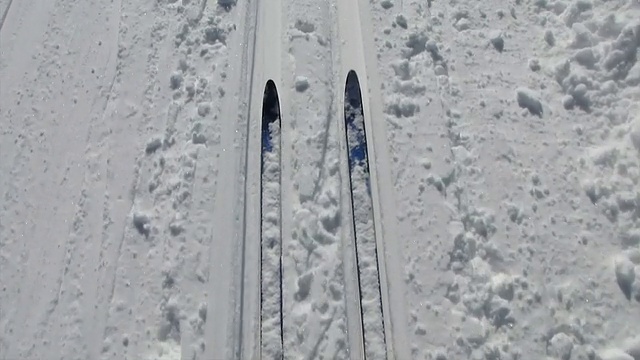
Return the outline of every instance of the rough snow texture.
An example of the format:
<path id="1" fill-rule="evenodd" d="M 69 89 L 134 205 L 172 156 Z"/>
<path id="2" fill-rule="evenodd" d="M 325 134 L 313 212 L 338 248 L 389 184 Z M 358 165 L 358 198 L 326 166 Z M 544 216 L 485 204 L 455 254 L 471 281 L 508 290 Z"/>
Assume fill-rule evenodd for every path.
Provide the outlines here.
<path id="1" fill-rule="evenodd" d="M 261 272 L 261 317 L 262 323 L 261 332 L 261 358 L 282 358 L 281 316 L 280 314 L 282 297 L 280 289 L 281 273 L 281 214 L 280 191 L 281 187 L 280 146 L 280 122 L 276 121 L 270 124 L 269 130 L 270 134 L 271 150 L 263 150 L 262 196 L 261 255 L 262 261 Z"/>
<path id="2" fill-rule="evenodd" d="M 312 358 L 323 355 L 333 358 L 349 358 L 347 336 L 347 300 L 345 286 L 343 235 L 345 231 L 346 199 L 342 197 L 342 190 L 348 183 L 347 173 L 341 172 L 339 118 L 336 95 L 342 93 L 340 85 L 335 81 L 337 60 L 334 49 L 339 45 L 331 41 L 336 35 L 331 21 L 336 17 L 331 2 L 304 1 L 282 1 L 287 33 L 287 44 L 289 63 L 283 73 L 285 84 L 289 83 L 294 91 L 286 92 L 290 106 L 282 111 L 289 120 L 283 127 L 283 134 L 291 157 L 283 159 L 290 167 L 290 178 L 283 180 L 283 192 L 287 193 L 289 212 L 282 213 L 291 225 L 283 235 L 283 264 L 285 313 L 284 318 L 284 337 L 285 355 L 287 359 Z"/>
<path id="3" fill-rule="evenodd" d="M 380 1 L 370 5 L 378 63 L 384 108 L 395 182 L 398 230 L 396 241 L 402 247 L 407 291 L 405 307 L 409 309 L 412 353 L 414 359 L 639 359 L 640 315 L 640 156 L 640 5 L 637 0 Z M 239 237 L 242 213 L 243 153 L 247 139 L 245 76 L 251 67 L 240 60 L 249 45 L 244 29 L 254 27 L 245 2 L 168 0 L 146 1 L 0 1 L 0 14 L 7 9 L 0 38 L 0 358 L 135 359 L 205 359 L 220 337 L 212 335 L 236 317 L 235 281 L 224 286 L 241 264 L 238 253 L 229 248 Z M 292 177 L 287 197 L 291 202 L 292 233 L 285 233 L 285 344 L 290 358 L 346 358 L 345 292 L 341 242 L 344 235 L 344 173 L 340 172 L 336 95 L 342 90 L 333 65 L 339 57 L 334 30 L 334 1 L 282 1 L 283 26 L 287 28 L 285 67 L 289 125 L 283 125 Z M 518 103 L 518 89 L 525 90 L 524 107 Z"/>
<path id="4" fill-rule="evenodd" d="M 202 354 L 206 346 L 205 323 L 217 320 L 207 316 L 208 296 L 216 296 L 206 284 L 218 272 L 208 256 L 216 240 L 212 212 L 219 160 L 226 155 L 220 145 L 222 120 L 220 108 L 227 86 L 229 48 L 218 40 L 208 41 L 205 30 L 217 28 L 220 35 L 232 32 L 234 14 L 209 8 L 204 16 L 200 2 L 177 2 L 31 1 L 13 2 L 1 34 L 1 75 L 0 192 L 3 199 L 0 206 L 0 358 L 19 359 L 65 358 L 70 359 L 154 358 L 171 359 Z"/>
<path id="5" fill-rule="evenodd" d="M 623 343 L 640 330 L 636 319 L 640 314 L 638 271 L 638 181 L 640 177 L 637 133 L 640 91 L 637 82 L 640 6 L 637 1 L 522 1 L 511 2 L 405 1 L 402 9 L 376 9 L 372 15 L 381 24 L 376 35 L 380 58 L 379 69 L 385 81 L 388 132 L 394 161 L 400 227 L 399 241 L 404 243 L 414 359 L 588 359 L 608 347 L 630 353 Z M 502 34 L 501 52 L 496 46 L 496 33 Z M 400 11 L 405 20 L 400 25 L 393 21 Z"/>

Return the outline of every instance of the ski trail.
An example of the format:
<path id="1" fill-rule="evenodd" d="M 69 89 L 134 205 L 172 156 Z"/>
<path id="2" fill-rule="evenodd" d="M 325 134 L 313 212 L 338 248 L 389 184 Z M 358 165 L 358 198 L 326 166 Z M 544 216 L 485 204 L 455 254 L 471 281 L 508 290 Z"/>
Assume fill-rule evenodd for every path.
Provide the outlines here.
<path id="1" fill-rule="evenodd" d="M 246 125 L 247 147 L 246 157 L 245 188 L 246 203 L 245 212 L 245 229 L 242 254 L 243 260 L 240 279 L 242 288 L 238 338 L 236 355 L 239 359 L 260 357 L 261 352 L 265 349 L 261 345 L 261 320 L 271 317 L 277 323 L 280 318 L 280 301 L 276 299 L 269 299 L 277 302 L 276 310 L 269 308 L 265 315 L 261 310 L 261 238 L 260 183 L 262 102 L 264 93 L 264 84 L 271 79 L 277 86 L 281 78 L 280 50 L 281 28 L 279 1 L 269 3 L 257 2 L 253 43 L 248 45 L 254 48 L 250 61 L 248 78 L 251 86 L 247 90 L 248 105 L 248 121 Z M 280 329 L 281 325 L 275 324 L 276 328 Z M 278 294 L 280 290 L 270 289 L 274 291 Z M 272 339 L 280 344 L 281 340 Z"/>
<path id="2" fill-rule="evenodd" d="M 337 69 L 339 40 L 334 23 L 336 16 L 334 2 L 284 1 L 283 8 L 287 21 L 288 68 L 293 70 L 280 88 L 284 118 L 282 131 L 283 141 L 282 199 L 283 203 L 283 291 L 284 309 L 283 320 L 285 359 L 312 359 L 324 354 L 333 358 L 362 358 L 360 320 L 355 261 L 349 261 L 348 254 L 353 254 L 348 241 L 348 220 L 350 216 L 346 189 L 347 171 L 343 137 L 340 127 L 340 98 L 344 96 Z"/>
<path id="3" fill-rule="evenodd" d="M 176 303 L 171 290 L 176 288 L 174 278 L 182 278 L 176 272 L 171 254 L 175 241 L 166 222 L 178 210 L 184 212 L 183 207 L 190 199 L 193 165 L 183 140 L 174 138 L 171 131 L 180 121 L 183 97 L 172 93 L 167 83 L 168 75 L 176 60 L 170 55 L 174 45 L 172 38 L 167 35 L 177 30 L 180 24 L 162 3 L 146 7 L 123 2 L 120 39 L 122 45 L 118 50 L 119 59 L 113 93 L 118 95 L 106 110 L 106 117 L 119 124 L 109 139 L 106 175 L 109 180 L 109 190 L 103 206 L 102 265 L 105 269 L 106 317 L 103 321 L 101 346 L 97 349 L 103 359 L 126 357 L 146 358 L 149 352 L 157 351 L 156 346 L 178 347 L 181 335 L 188 334 L 186 325 L 181 334 L 175 335 L 174 323 L 166 319 L 177 313 L 187 314 L 187 307 Z M 138 36 L 146 39 L 154 45 L 142 48 L 131 40 Z M 128 55 L 141 51 L 147 61 L 141 64 Z M 109 210 L 108 200 L 113 200 L 115 210 Z M 140 21 L 148 16 L 153 16 L 154 22 Z"/>
<path id="4" fill-rule="evenodd" d="M 385 336 L 387 343 L 387 358 L 392 359 L 411 359 L 408 343 L 406 305 L 401 255 L 395 237 L 397 233 L 395 229 L 396 225 L 394 195 L 388 156 L 388 148 L 383 113 L 381 106 L 380 83 L 377 76 L 377 68 L 374 43 L 370 35 L 373 31 L 369 7 L 369 3 L 365 0 L 338 1 L 338 26 L 341 42 L 342 65 L 340 70 L 345 78 L 348 71 L 354 70 L 359 74 L 368 74 L 359 78 L 363 101 L 362 108 L 365 115 L 365 128 L 367 132 L 371 187 L 371 195 L 373 202 L 374 221 L 377 249 L 379 256 L 379 271 Z"/>
<path id="5" fill-rule="evenodd" d="M 246 267 L 248 263 L 257 269 L 259 262 L 259 250 L 251 250 L 258 246 L 257 237 L 255 208 L 259 203 L 255 198 L 258 190 L 256 181 L 252 180 L 258 175 L 252 168 L 255 164 L 249 154 L 260 150 L 258 145 L 250 138 L 254 106 L 252 102 L 254 66 L 259 4 L 254 1 L 239 3 L 232 11 L 238 14 L 236 19 L 243 19 L 226 42 L 230 47 L 230 69 L 227 80 L 233 92 L 225 96 L 219 117 L 222 119 L 220 131 L 220 142 L 214 145 L 214 151 L 220 155 L 214 208 L 210 219 L 215 219 L 209 247 L 209 261 L 211 265 L 207 286 L 208 299 L 204 332 L 205 349 L 202 359 L 225 359 L 252 358 L 244 353 L 249 350 L 254 351 L 257 344 L 257 326 L 258 312 L 257 301 L 247 303 L 246 299 L 252 290 L 257 293 L 258 271 L 247 272 Z M 217 3 L 210 1 L 211 7 L 216 7 Z"/>
<path id="6" fill-rule="evenodd" d="M 17 2 L 11 6 L 11 17 L 7 17 L 3 24 L 4 30 L 0 32 L 0 89 L 0 113 L 4 121 L 2 131 L 0 135 L 0 150 L 3 160 L 0 164 L 0 174 L 11 174 L 15 167 L 11 159 L 19 158 L 19 147 L 14 144 L 15 137 L 22 128 L 23 122 L 17 118 L 17 114 L 27 114 L 31 110 L 28 98 L 33 95 L 34 84 L 45 72 L 48 58 L 36 55 L 50 53 L 52 49 L 41 46 L 59 34 L 51 34 L 51 27 L 57 24 L 58 18 L 54 1 L 29 0 Z M 1 176 L 0 181 L 0 195 L 5 196 L 13 176 Z M 37 69 L 35 76 L 33 69 Z M 54 66 L 49 62 L 48 66 Z"/>
<path id="7" fill-rule="evenodd" d="M 78 5 L 71 1 L 59 1 L 49 14 L 49 7 L 39 8 L 32 14 L 21 14 L 23 22 L 51 19 L 33 28 L 34 33 L 17 35 L 19 40 L 2 38 L 3 70 L 1 77 L 3 100 L 14 102 L 5 134 L 10 134 L 17 129 L 12 124 L 16 119 L 21 125 L 14 159 L 9 158 L 14 149 L 0 148 L 0 153 L 7 156 L 12 167 L 6 178 L 8 186 L 0 185 L 0 191 L 3 195 L 3 207 L 0 218 L 23 217 L 24 221 L 0 227 L 0 247 L 21 256 L 10 261 L 2 255 L 2 284 L 20 284 L 19 292 L 7 287 L 6 292 L 16 294 L 16 306 L 0 297 L 4 309 L 15 308 L 15 312 L 2 314 L 0 320 L 8 346 L 2 346 L 1 358 L 41 358 L 53 353 L 70 359 L 92 357 L 93 349 L 101 347 L 101 333 L 92 319 L 100 317 L 102 309 L 94 305 L 105 301 L 107 293 L 102 286 L 104 270 L 98 265 L 104 212 L 102 205 L 107 182 L 103 170 L 108 154 L 103 153 L 109 138 L 106 122 L 102 121 L 108 105 L 115 75 L 120 4 L 91 1 Z M 42 54 L 24 63 L 16 63 L 12 56 L 23 53 L 12 48 L 14 44 L 21 44 L 27 51 L 37 47 Z M 106 17 L 110 19 L 99 32 L 104 42 L 100 46 L 93 40 L 99 35 L 88 25 Z M 90 28 L 93 33 L 86 37 L 75 36 L 71 24 Z M 40 45 L 30 43 L 38 38 L 39 26 L 50 28 Z M 22 13 L 34 3 L 15 3 L 12 11 Z M 7 22 L 6 33 L 15 32 L 23 23 Z M 76 72 L 75 65 L 104 75 L 100 78 L 89 72 Z M 50 111 L 45 110 L 46 104 L 67 104 Z M 46 87 L 35 86 L 45 76 L 49 80 Z M 13 84 L 20 76 L 24 76 L 20 85 Z M 36 71 L 21 72 L 30 65 Z M 64 50 L 52 45 L 61 44 Z M 20 243 L 22 250 L 14 248 Z"/>
<path id="8" fill-rule="evenodd" d="M 0 20 L 0 32 L 1 32 L 6 19 L 12 4 L 12 1 L 14 0 L 8 0 L 8 1 L 4 7 L 4 11 L 2 11 L 2 16 Z"/>
<path id="9" fill-rule="evenodd" d="M 0 283 L 8 285 L 0 294 L 0 357 L 21 358 L 28 346 L 24 341 L 35 331 L 29 328 L 36 325 L 33 321 L 36 301 L 31 294 L 44 289 L 52 290 L 49 283 L 37 285 L 32 281 L 38 277 L 37 268 L 30 266 L 32 261 L 36 264 L 41 263 L 43 246 L 30 246 L 31 242 L 23 239 L 31 239 L 35 225 L 30 219 L 36 211 L 35 196 L 40 195 L 28 190 L 36 189 L 43 192 L 53 202 L 57 197 L 49 192 L 52 187 L 66 184 L 55 183 L 66 173 L 53 163 L 47 181 L 41 181 L 39 186 L 33 184 L 38 180 L 28 176 L 33 162 L 38 162 L 37 169 L 47 165 L 41 160 L 46 156 L 57 155 L 64 158 L 58 151 L 60 146 L 57 142 L 52 146 L 49 133 L 43 138 L 34 124 L 35 115 L 42 116 L 39 110 L 43 101 L 52 97 L 52 89 L 38 87 L 38 81 L 57 65 L 57 61 L 51 61 L 56 52 L 46 44 L 58 34 L 50 34 L 49 27 L 63 21 L 54 1 L 41 1 L 33 0 L 16 2 L 11 8 L 12 16 L 5 19 L 0 37 L 0 117 L 2 124 L 0 135 L 0 175 Z M 49 211 L 47 215 L 49 221 L 63 219 L 66 212 L 72 212 L 72 204 L 64 204 L 55 211 Z M 48 255 L 49 259 L 60 256 L 54 248 Z M 41 121 L 49 123 L 55 121 L 52 116 L 45 116 Z M 57 225 L 57 233 L 62 234 L 66 229 Z M 55 83 L 60 78 L 58 73 L 51 81 Z M 11 224 L 8 219 L 22 219 Z M 5 309 L 17 309 L 10 313 Z M 33 351 L 39 354 L 40 348 Z M 38 53 L 47 55 L 42 58 Z"/>

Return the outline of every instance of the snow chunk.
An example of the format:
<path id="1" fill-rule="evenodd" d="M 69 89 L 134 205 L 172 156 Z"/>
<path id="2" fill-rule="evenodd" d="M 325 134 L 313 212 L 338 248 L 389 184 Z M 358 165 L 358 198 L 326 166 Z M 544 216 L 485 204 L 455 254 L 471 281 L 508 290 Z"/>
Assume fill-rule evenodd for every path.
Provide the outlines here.
<path id="1" fill-rule="evenodd" d="M 393 69 L 396 76 L 398 77 L 402 80 L 410 80 L 412 77 L 412 68 L 408 60 L 404 59 L 400 59 L 402 60 L 397 60 L 392 63 L 391 65 Z"/>
<path id="2" fill-rule="evenodd" d="M 493 34 L 490 39 L 490 41 L 493 46 L 498 52 L 502 52 L 504 49 L 504 40 L 502 34 L 498 32 L 498 33 Z"/>
<path id="3" fill-rule="evenodd" d="M 496 328 L 499 328 L 506 325 L 514 324 L 515 320 L 511 314 L 511 307 L 507 301 L 501 298 L 497 297 L 493 297 L 484 304 L 485 313 L 487 317 Z"/>
<path id="4" fill-rule="evenodd" d="M 397 25 L 404 29 L 406 29 L 408 28 L 407 21 L 405 16 L 401 14 L 399 14 L 398 16 L 397 14 L 395 21 Z"/>
<path id="5" fill-rule="evenodd" d="M 187 93 L 187 95 L 190 100 L 194 97 L 195 93 L 195 84 L 193 81 L 189 81 L 185 87 L 185 89 Z"/>
<path id="6" fill-rule="evenodd" d="M 588 345 L 578 345 L 574 346 L 571 352 L 571 359 L 574 360 L 584 360 L 597 359 L 595 350 L 594 350 L 592 346 L 587 344 Z"/>
<path id="7" fill-rule="evenodd" d="M 552 356 L 555 359 L 566 360 L 570 360 L 572 350 L 574 346 L 572 338 L 568 335 L 563 332 L 561 332 L 554 335 L 549 341 L 547 347 L 547 354 Z"/>
<path id="8" fill-rule="evenodd" d="M 141 212 L 136 212 L 133 216 L 133 224 L 140 234 L 146 236 L 147 238 L 150 232 L 151 225 L 150 224 L 150 218 L 148 214 Z"/>
<path id="9" fill-rule="evenodd" d="M 595 55 L 592 48 L 588 47 L 580 50 L 575 53 L 573 57 L 576 62 L 585 67 L 590 69 L 594 67 L 598 60 Z"/>
<path id="10" fill-rule="evenodd" d="M 217 22 L 211 26 L 205 29 L 204 34 L 205 42 L 210 44 L 214 44 L 218 42 L 226 45 L 226 39 L 227 35 L 224 29 L 220 27 Z"/>
<path id="11" fill-rule="evenodd" d="M 399 118 L 403 117 L 410 117 L 414 115 L 419 110 L 419 106 L 411 99 L 405 97 L 399 96 L 394 96 L 387 106 L 387 113 L 392 114 Z"/>
<path id="12" fill-rule="evenodd" d="M 507 213 L 511 221 L 518 224 L 521 224 L 524 219 L 525 216 L 524 209 L 521 207 L 511 203 L 507 203 L 506 205 L 507 209 Z"/>
<path id="13" fill-rule="evenodd" d="M 192 129 L 192 143 L 195 144 L 206 144 L 207 138 L 205 134 L 203 132 L 203 127 L 202 123 L 198 122 L 196 123 L 195 123 Z"/>
<path id="14" fill-rule="evenodd" d="M 148 154 L 154 153 L 157 150 L 162 146 L 162 140 L 160 137 L 156 137 L 149 141 L 146 146 L 145 152 Z"/>
<path id="15" fill-rule="evenodd" d="M 217 2 L 219 6 L 220 6 L 227 10 L 234 6 L 236 4 L 236 0 L 218 0 Z"/>
<path id="16" fill-rule="evenodd" d="M 199 116 L 204 117 L 210 113 L 210 111 L 211 107 L 209 103 L 199 103 L 198 105 L 197 112 Z"/>
<path id="17" fill-rule="evenodd" d="M 176 213 L 173 219 L 169 225 L 169 229 L 172 235 L 176 236 L 180 234 L 184 231 L 183 221 L 182 220 L 182 216 L 180 213 Z"/>
<path id="18" fill-rule="evenodd" d="M 403 49 L 403 57 L 408 59 L 421 53 L 425 51 L 428 38 L 424 32 L 415 32 L 410 34 L 408 39 L 405 44 L 409 49 Z"/>
<path id="19" fill-rule="evenodd" d="M 544 34 L 544 39 L 550 47 L 555 45 L 555 37 L 552 30 L 551 29 L 547 29 Z"/>
<path id="20" fill-rule="evenodd" d="M 637 53 L 640 48 L 640 23 L 637 24 L 625 26 L 616 40 L 612 44 L 612 50 L 603 58 L 602 63 L 603 67 L 610 72 L 610 76 L 615 79 L 624 79 L 628 74 L 631 69 L 637 62 Z"/>
<path id="21" fill-rule="evenodd" d="M 294 26 L 298 30 L 304 33 L 311 33 L 315 31 L 315 25 L 312 23 L 308 21 L 297 19 Z"/>
<path id="22" fill-rule="evenodd" d="M 185 317 L 181 308 L 181 303 L 176 297 L 171 297 L 164 305 L 162 309 L 163 318 L 161 319 L 158 331 L 158 340 L 164 341 L 171 339 L 180 341 L 180 320 L 184 319 Z M 165 275 L 170 276 L 171 281 L 175 281 L 174 276 L 169 272 L 165 272 Z"/>
<path id="23" fill-rule="evenodd" d="M 183 78 L 182 74 L 178 72 L 175 72 L 171 75 L 170 80 L 170 85 L 172 90 L 176 90 L 176 89 L 180 88 L 183 82 Z"/>
<path id="24" fill-rule="evenodd" d="M 598 35 L 602 37 L 614 38 L 618 36 L 622 30 L 623 24 L 617 22 L 615 14 L 611 13 L 604 18 L 602 20 L 597 31 Z"/>
<path id="25" fill-rule="evenodd" d="M 295 292 L 295 297 L 297 301 L 301 301 L 307 298 L 310 292 L 311 285 L 313 278 L 313 272 L 308 272 L 298 278 L 297 283 L 298 289 L 296 293 Z"/>
<path id="26" fill-rule="evenodd" d="M 384 0 L 380 2 L 380 6 L 381 5 L 383 9 L 390 9 L 394 5 L 392 1 L 390 0 Z"/>
<path id="27" fill-rule="evenodd" d="M 434 67 L 434 71 L 435 75 L 440 76 L 446 76 L 447 74 L 447 70 L 441 65 L 437 65 Z"/>
<path id="28" fill-rule="evenodd" d="M 538 59 L 530 59 L 528 62 L 529 69 L 535 72 L 539 71 L 542 68 Z"/>
<path id="29" fill-rule="evenodd" d="M 542 116 L 543 112 L 543 107 L 538 94 L 532 90 L 527 88 L 518 88 L 516 92 L 517 96 L 518 105 L 523 108 L 527 108 L 531 113 L 540 117 Z"/>
<path id="30" fill-rule="evenodd" d="M 470 22 L 469 20 L 465 18 L 461 18 L 461 19 L 457 21 L 454 25 L 454 26 L 458 31 L 462 31 L 467 30 L 470 28 Z"/>
<path id="31" fill-rule="evenodd" d="M 183 58 L 178 61 L 177 70 L 179 70 L 183 73 L 187 72 L 189 69 L 189 64 L 188 64 L 186 59 Z"/>
<path id="32" fill-rule="evenodd" d="M 193 133 L 192 134 L 192 143 L 195 144 L 206 144 L 206 141 L 207 139 L 205 135 L 201 133 L 195 132 Z"/>
<path id="33" fill-rule="evenodd" d="M 574 32 L 574 37 L 573 41 L 570 46 L 572 48 L 580 49 L 588 47 L 594 45 L 594 41 L 593 36 L 587 27 L 581 23 L 577 23 L 573 25 L 572 29 Z"/>
<path id="34" fill-rule="evenodd" d="M 587 96 L 587 88 L 585 84 L 581 83 L 574 88 L 570 91 L 570 93 L 574 100 L 574 104 L 578 106 L 583 109 L 587 109 L 590 107 L 591 103 L 590 99 Z"/>
<path id="35" fill-rule="evenodd" d="M 564 21 L 567 27 L 571 27 L 575 23 L 586 20 L 588 19 L 589 15 L 588 11 L 592 9 L 593 6 L 591 2 L 587 0 L 576 0 L 568 7 L 564 11 L 563 15 Z"/>
<path id="36" fill-rule="evenodd" d="M 505 274 L 499 273 L 501 274 L 494 275 L 491 279 L 491 288 L 493 292 L 502 298 L 508 301 L 513 300 L 514 296 L 514 285 L 513 278 Z"/>
<path id="37" fill-rule="evenodd" d="M 487 333 L 481 321 L 474 317 L 467 317 L 461 327 L 460 332 L 463 337 L 471 344 L 475 346 L 480 345 L 484 343 L 487 335 Z"/>
<path id="38" fill-rule="evenodd" d="M 562 97 L 562 104 L 564 108 L 568 110 L 573 109 L 575 105 L 575 101 L 572 95 L 566 95 Z"/>
<path id="39" fill-rule="evenodd" d="M 469 12 L 467 9 L 463 8 L 455 8 L 452 15 L 455 20 L 458 21 L 462 19 L 467 19 L 469 16 Z"/>
<path id="40" fill-rule="evenodd" d="M 604 360 L 634 360 L 634 358 L 620 349 L 608 349 L 603 351 L 598 354 L 601 359 Z"/>
<path id="41" fill-rule="evenodd" d="M 304 76 L 297 76 L 295 79 L 295 87 L 296 91 L 301 92 L 302 92 L 306 91 L 309 87 L 309 83 L 308 79 Z"/>
<path id="42" fill-rule="evenodd" d="M 621 290 L 627 299 L 630 300 L 632 295 L 633 287 L 633 283 L 635 279 L 635 275 L 634 264 L 625 256 L 620 256 L 615 259 L 615 268 L 616 280 Z"/>

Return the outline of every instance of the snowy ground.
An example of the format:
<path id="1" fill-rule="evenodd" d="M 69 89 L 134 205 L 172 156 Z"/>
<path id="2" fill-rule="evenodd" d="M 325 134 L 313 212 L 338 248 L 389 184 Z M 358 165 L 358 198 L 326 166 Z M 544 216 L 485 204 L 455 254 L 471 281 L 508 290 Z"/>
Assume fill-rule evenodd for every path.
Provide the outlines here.
<path id="1" fill-rule="evenodd" d="M 259 346 L 259 136 L 260 105 L 266 79 L 278 85 L 282 114 L 282 208 L 284 342 L 286 358 L 355 358 L 358 351 L 352 267 L 347 250 L 350 236 L 345 144 L 341 137 L 344 78 L 352 68 L 360 74 L 368 123 L 376 233 L 382 249 L 383 305 L 387 347 L 397 359 L 575 359 L 640 360 L 640 4 L 637 0 L 517 1 L 389 0 L 234 2 L 227 0 L 84 0 L 0 0 L 0 359 L 174 359 L 253 358 Z"/>

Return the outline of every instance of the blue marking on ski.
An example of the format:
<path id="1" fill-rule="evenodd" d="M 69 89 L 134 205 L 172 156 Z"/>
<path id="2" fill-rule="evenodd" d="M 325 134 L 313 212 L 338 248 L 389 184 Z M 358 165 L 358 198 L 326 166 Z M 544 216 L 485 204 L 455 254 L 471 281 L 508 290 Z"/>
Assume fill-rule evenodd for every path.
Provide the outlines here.
<path id="1" fill-rule="evenodd" d="M 360 85 L 356 74 L 353 70 L 348 73 L 345 90 L 345 101 L 349 106 L 351 111 L 345 111 L 345 121 L 349 151 L 349 169 L 352 174 L 356 166 L 362 166 L 367 175 L 366 180 L 367 189 L 370 196 L 371 192 L 369 175 L 369 170 L 366 135 L 364 123 L 364 114 L 362 108 L 362 102 Z"/>

